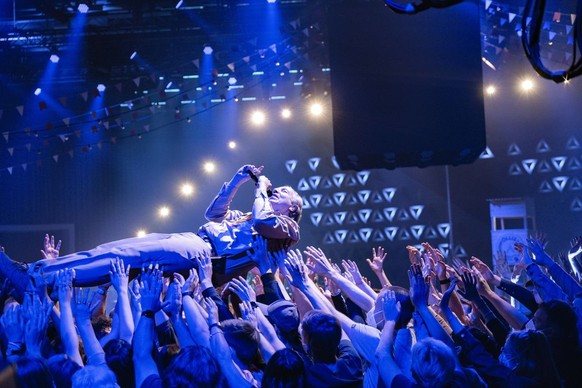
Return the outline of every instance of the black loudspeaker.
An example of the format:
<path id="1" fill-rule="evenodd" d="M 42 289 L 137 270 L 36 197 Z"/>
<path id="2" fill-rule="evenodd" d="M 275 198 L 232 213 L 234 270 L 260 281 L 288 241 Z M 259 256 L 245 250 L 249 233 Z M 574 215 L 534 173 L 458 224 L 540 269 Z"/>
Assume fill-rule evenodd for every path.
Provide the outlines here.
<path id="1" fill-rule="evenodd" d="M 334 152 L 340 168 L 354 170 L 450 164 L 454 165 L 471 163 L 482 153 L 486 145 L 480 35 L 480 23 L 478 1 L 470 0 L 447 8 L 431 9 L 415 15 L 406 15 L 394 13 L 380 1 L 356 1 L 331 2 L 327 10 L 330 52 L 332 103 L 333 107 Z"/>

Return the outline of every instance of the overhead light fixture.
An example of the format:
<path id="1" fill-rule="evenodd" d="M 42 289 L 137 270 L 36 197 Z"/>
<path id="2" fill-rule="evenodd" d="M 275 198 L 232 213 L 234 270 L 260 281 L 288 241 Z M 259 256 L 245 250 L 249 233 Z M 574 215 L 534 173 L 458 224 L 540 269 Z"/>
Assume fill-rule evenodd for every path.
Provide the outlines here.
<path id="1" fill-rule="evenodd" d="M 89 7 L 85 2 L 84 4 L 83 2 L 78 5 L 77 9 L 81 14 L 85 14 L 88 13 L 89 9 Z"/>
<path id="2" fill-rule="evenodd" d="M 41 94 L 42 90 L 41 88 L 36 88 L 36 90 L 34 92 L 35 95 L 37 96 Z"/>
<path id="3" fill-rule="evenodd" d="M 131 54 L 130 59 L 131 60 L 133 60 L 137 55 L 137 51 L 135 51 Z"/>
<path id="4" fill-rule="evenodd" d="M 60 59 L 60 57 L 58 55 L 54 54 L 52 54 L 49 59 L 50 61 L 50 62 L 54 63 L 58 63 Z"/>
<path id="5" fill-rule="evenodd" d="M 206 45 L 203 50 L 204 54 L 207 55 L 211 55 L 213 52 L 213 48 L 211 46 L 207 45 Z"/>
<path id="6" fill-rule="evenodd" d="M 97 89 L 100 92 L 104 92 L 106 90 L 106 86 L 103 84 L 98 84 Z"/>

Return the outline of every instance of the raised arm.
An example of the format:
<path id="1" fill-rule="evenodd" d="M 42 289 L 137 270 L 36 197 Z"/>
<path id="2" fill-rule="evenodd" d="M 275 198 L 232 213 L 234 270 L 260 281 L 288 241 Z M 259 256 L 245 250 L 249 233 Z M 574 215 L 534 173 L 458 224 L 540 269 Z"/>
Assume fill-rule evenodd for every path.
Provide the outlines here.
<path id="1" fill-rule="evenodd" d="M 366 312 L 372 309 L 374 305 L 374 299 L 361 290 L 353 283 L 344 277 L 335 269 L 333 267 L 321 249 L 310 246 L 308 246 L 305 252 L 310 262 L 308 266 L 312 271 L 332 279 L 335 283 L 342 291 L 344 295 L 350 299 Z"/>
<path id="2" fill-rule="evenodd" d="M 385 323 L 381 334 L 380 341 L 376 350 L 376 358 L 379 372 L 385 386 L 390 387 L 395 377 L 402 372 L 400 368 L 394 359 L 393 350 L 396 323 L 400 314 L 401 307 L 396 298 L 394 291 L 388 290 L 382 298 L 382 303 L 385 319 Z"/>
<path id="3" fill-rule="evenodd" d="M 75 327 L 71 304 L 73 289 L 73 281 L 75 274 L 74 270 L 66 268 L 66 269 L 57 271 L 55 282 L 58 292 L 58 298 L 61 318 L 60 321 L 60 332 L 62 341 L 65 349 L 65 353 L 68 357 L 82 367 L 83 365 L 82 359 L 79 350 L 79 339 Z"/>
<path id="4" fill-rule="evenodd" d="M 258 167 L 258 168 L 252 165 L 244 165 L 238 170 L 229 182 L 224 183 L 218 194 L 206 210 L 205 216 L 208 221 L 220 222 L 229 217 L 229 207 L 238 189 L 245 183 L 251 180 L 251 179 L 247 171 L 252 171 L 257 177 L 262 171 L 264 166 Z"/>
<path id="5" fill-rule="evenodd" d="M 376 292 L 368 284 L 363 278 L 359 270 L 357 263 L 351 260 L 342 260 L 342 265 L 345 271 L 349 272 L 354 280 L 355 285 L 375 301 L 377 296 Z"/>
<path id="6" fill-rule="evenodd" d="M 90 320 L 91 314 L 91 307 L 90 305 L 93 299 L 93 296 L 88 288 L 84 289 L 75 288 L 73 295 L 74 301 L 72 304 L 73 315 L 74 315 L 79 333 L 83 342 L 83 346 L 87 357 L 87 365 L 106 365 L 105 354 L 98 340 L 97 339 Z"/>
<path id="7" fill-rule="evenodd" d="M 387 255 L 385 252 L 383 247 L 379 246 L 377 249 L 373 248 L 372 251 L 372 259 L 366 259 L 371 269 L 375 274 L 379 280 L 382 287 L 393 286 L 387 277 L 383 268 L 383 263 Z"/>
<path id="8" fill-rule="evenodd" d="M 109 273 L 112 285 L 116 291 L 118 296 L 116 306 L 116 312 L 118 313 L 119 323 L 119 339 L 125 340 L 126 342 L 131 343 L 134 331 L 134 324 L 130 302 L 128 289 L 130 265 L 129 264 L 126 268 L 123 261 L 118 258 L 115 260 L 111 260 Z"/>

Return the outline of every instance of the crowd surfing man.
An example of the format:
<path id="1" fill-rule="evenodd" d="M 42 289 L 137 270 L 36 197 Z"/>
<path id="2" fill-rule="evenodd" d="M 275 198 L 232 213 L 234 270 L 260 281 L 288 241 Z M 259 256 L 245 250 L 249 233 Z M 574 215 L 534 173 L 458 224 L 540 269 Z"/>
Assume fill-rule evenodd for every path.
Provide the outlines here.
<path id="1" fill-rule="evenodd" d="M 218 194 L 206 210 L 205 217 L 209 222 L 200 227 L 197 234 L 191 232 L 166 234 L 154 233 L 142 237 L 130 238 L 107 243 L 90 250 L 58 257 L 58 250 L 53 246 L 56 254 L 39 261 L 30 266 L 29 272 L 41 272 L 47 281 L 51 282 L 57 270 L 74 269 L 76 274 L 75 286 L 92 286 L 106 283 L 109 279 L 110 262 L 118 257 L 136 273 L 143 267 L 152 264 L 157 264 L 167 272 L 183 271 L 195 267 L 195 257 L 208 256 L 212 257 L 216 283 L 220 284 L 239 274 L 244 273 L 255 265 L 249 255 L 255 236 L 262 235 L 267 241 L 267 247 L 270 252 L 286 249 L 298 242 L 300 237 L 298 224 L 302 211 L 302 199 L 295 190 L 288 186 L 283 186 L 272 189 L 270 180 L 261 174 L 264 166 L 244 165 L 235 174 L 229 182 L 224 183 Z M 4 252 L 0 250 L 0 272 L 11 281 L 19 292 L 24 292 L 28 283 L 28 277 L 24 272 L 24 267 L 11 260 Z M 255 181 L 254 201 L 251 212 L 230 209 L 230 205 L 239 188 L 248 181 Z"/>

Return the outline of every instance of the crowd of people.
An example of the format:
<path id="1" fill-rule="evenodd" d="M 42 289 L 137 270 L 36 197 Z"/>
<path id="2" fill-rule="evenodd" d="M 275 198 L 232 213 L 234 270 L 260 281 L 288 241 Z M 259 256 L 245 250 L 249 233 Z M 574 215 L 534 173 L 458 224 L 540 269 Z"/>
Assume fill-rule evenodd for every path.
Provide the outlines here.
<path id="1" fill-rule="evenodd" d="M 390 280 L 404 276 L 384 271 L 385 250 L 374 247 L 368 260 L 330 260 L 321 248 L 309 246 L 302 252 L 292 246 L 298 242 L 302 199 L 288 185 L 272 189 L 260 166 L 244 165 L 225 183 L 205 214 L 209 221 L 197 233 L 157 235 L 108 243 L 88 251 L 59 256 L 60 243 L 46 235 L 42 259 L 28 268 L 11 260 L 0 246 L 0 303 L 1 387 L 274 387 L 278 388 L 313 387 L 577 387 L 582 363 L 582 288 L 577 268 L 563 255 L 553 259 L 545 250 L 544 238 L 537 236 L 515 246 L 522 260 L 510 271 L 501 253 L 493 270 L 479 258 L 449 260 L 429 243 L 409 247 L 398 260 L 410 260 L 407 287 L 394 286 Z M 251 213 L 230 210 L 231 201 L 242 183 L 255 181 L 255 196 Z M 368 265 L 377 278 L 378 289 L 361 274 L 359 265 Z M 571 252 L 580 255 L 582 241 L 580 237 L 573 240 Z"/>
<path id="2" fill-rule="evenodd" d="M 523 261 L 515 267 L 524 270 L 529 280 L 524 287 L 494 273 L 483 261 L 474 257 L 466 262 L 447 263 L 441 252 L 424 242 L 421 250 L 408 246 L 409 287 L 394 286 L 382 267 L 386 254 L 379 246 L 367 261 L 383 288 L 375 290 L 361 274 L 356 262 L 348 259 L 336 264 L 317 246 L 269 253 L 265 238 L 259 237 L 253 242 L 252 259 L 256 266 L 246 277 L 235 277 L 225 284 L 213 284 L 213 266 L 209 254 L 195 259 L 196 267 L 183 274 L 177 272 L 164 277 L 164 269 L 154 263 L 142 269 L 137 277 L 130 281 L 130 270 L 121 259 L 110 260 L 109 282 L 94 288 L 75 288 L 75 269 L 58 270 L 51 285 L 42 274 L 31 276 L 28 288 L 22 298 L 17 297 L 7 277 L 3 282 L 0 298 L 4 308 L 0 319 L 3 362 L 0 387 L 358 387 L 459 386 L 577 387 L 582 363 L 581 342 L 582 287 L 563 260 L 553 260 L 545 251 L 542 239 L 532 238 L 517 246 Z M 46 257 L 59 256 L 53 240 L 45 238 Z M 117 297 L 112 311 L 106 311 L 107 298 Z"/>

